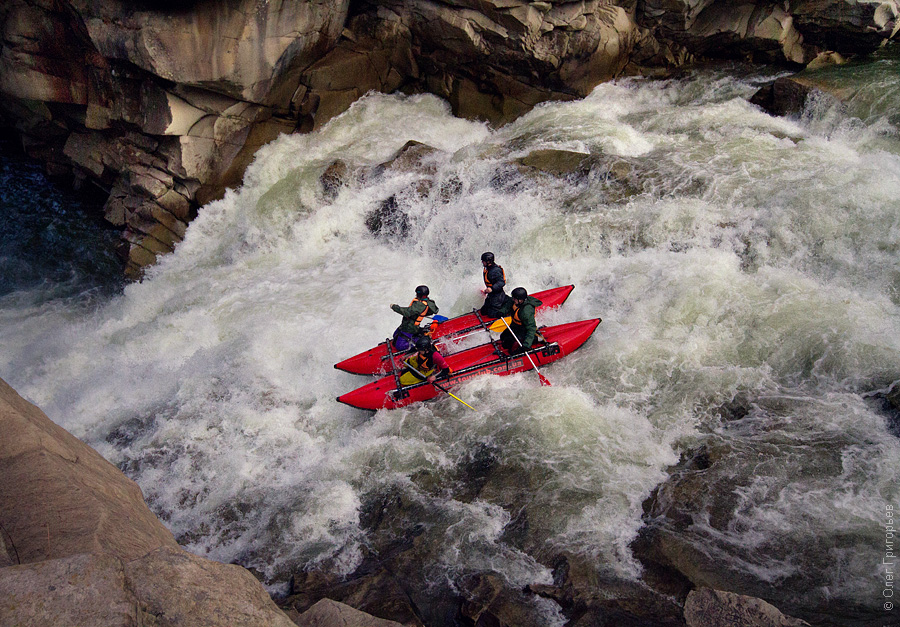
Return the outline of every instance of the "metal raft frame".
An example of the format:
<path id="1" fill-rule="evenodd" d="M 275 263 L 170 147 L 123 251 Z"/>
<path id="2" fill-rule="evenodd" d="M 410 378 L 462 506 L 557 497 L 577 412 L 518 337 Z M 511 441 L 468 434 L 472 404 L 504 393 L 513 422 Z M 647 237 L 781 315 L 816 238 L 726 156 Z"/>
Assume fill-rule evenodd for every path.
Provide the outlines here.
<path id="1" fill-rule="evenodd" d="M 510 371 L 510 363 L 528 355 L 549 357 L 560 353 L 561 349 L 558 342 L 546 342 L 541 345 L 511 356 L 501 353 L 496 341 L 492 337 L 491 342 L 498 356 L 496 360 L 466 367 L 455 371 L 448 377 L 444 381 L 451 385 L 460 380 L 468 380 L 470 374 L 480 371 L 492 370 L 492 374 L 497 372 L 494 368 L 499 365 L 506 365 L 505 371 Z M 426 380 L 406 386 L 401 386 L 399 382 L 399 373 L 392 358 L 391 360 L 396 387 L 394 390 L 387 392 L 391 399 L 396 400 L 407 398 L 410 390 L 426 385 L 430 385 Z M 390 343 L 388 344 L 389 355 L 399 355 L 399 353 L 392 353 Z M 483 320 L 481 324 L 487 328 Z"/>
<path id="2" fill-rule="evenodd" d="M 395 390 L 387 393 L 394 399 L 405 398 L 409 396 L 408 388 L 414 386 L 402 386 L 400 383 L 400 373 L 396 365 L 394 357 L 399 356 L 406 353 L 396 353 L 393 351 L 392 342 L 390 339 L 386 339 L 387 345 L 387 353 L 390 363 L 393 376 L 395 380 Z"/>
<path id="3" fill-rule="evenodd" d="M 501 358 L 506 358 L 508 362 L 509 357 L 502 352 L 497 340 L 496 341 L 490 333 L 490 329 L 483 319 L 479 310 L 473 308 L 473 313 L 474 313 L 479 323 L 482 327 L 489 334 L 490 341 L 494 348 L 494 352 Z"/>

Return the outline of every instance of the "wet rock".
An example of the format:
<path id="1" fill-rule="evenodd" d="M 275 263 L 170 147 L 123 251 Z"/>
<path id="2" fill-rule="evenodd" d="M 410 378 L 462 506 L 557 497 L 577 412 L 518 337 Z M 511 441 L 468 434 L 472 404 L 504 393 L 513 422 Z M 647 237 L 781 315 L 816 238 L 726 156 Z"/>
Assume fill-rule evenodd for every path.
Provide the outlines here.
<path id="1" fill-rule="evenodd" d="M 435 174 L 436 168 L 434 161 L 430 162 L 427 158 L 441 152 L 437 149 L 417 141 L 409 141 L 389 160 L 381 165 L 382 170 L 398 173 L 419 173 L 429 175 Z"/>
<path id="2" fill-rule="evenodd" d="M 305 612 L 294 618 L 294 623 L 300 627 L 402 627 L 402 623 L 377 618 L 343 604 L 327 599 L 322 599 Z"/>
<path id="3" fill-rule="evenodd" d="M 841 476 L 845 472 L 842 454 L 854 439 L 836 434 L 805 438 L 799 443 L 783 429 L 796 413 L 796 400 L 786 397 L 757 398 L 740 398 L 735 406 L 727 405 L 721 430 L 704 437 L 702 444 L 685 453 L 679 464 L 669 470 L 669 476 L 644 503 L 643 527 L 629 548 L 645 569 L 644 581 L 662 592 L 684 580 L 692 586 L 734 591 L 760 598 L 802 618 L 829 617 L 830 624 L 861 624 L 875 618 L 873 610 L 858 607 L 847 609 L 823 591 L 822 573 L 827 573 L 836 556 L 859 551 L 859 529 L 822 536 L 808 533 L 801 525 L 791 529 L 789 518 L 783 522 L 784 535 L 766 542 L 757 552 L 743 544 L 743 535 L 756 533 L 754 515 L 799 486 L 814 486 Z M 765 568 L 773 561 L 790 560 L 796 555 L 804 555 L 802 566 L 773 583 L 757 576 L 754 568 Z M 730 429 L 739 430 L 743 437 L 729 438 Z M 758 555 L 765 555 L 765 562 L 758 562 Z"/>
<path id="4" fill-rule="evenodd" d="M 570 211 L 588 211 L 600 204 L 622 203 L 639 194 L 650 193 L 660 195 L 667 192 L 668 183 L 656 168 L 645 161 L 610 155 L 594 154 L 552 149 L 544 149 L 534 151 L 514 161 L 519 178 L 510 181 L 513 186 L 520 184 L 523 179 L 531 179 L 543 184 L 559 184 L 565 187 L 561 192 L 568 196 L 563 205 Z M 692 181 L 688 184 L 680 182 L 682 193 L 692 191 L 691 186 L 696 188 L 698 194 L 704 186 L 698 181 Z"/>
<path id="5" fill-rule="evenodd" d="M 430 544 L 424 536 L 435 522 L 436 513 L 425 502 L 409 497 L 402 489 L 397 488 L 370 495 L 363 503 L 360 514 L 360 525 L 368 533 L 367 548 L 361 564 L 349 575 L 339 576 L 330 571 L 326 563 L 321 570 L 300 571 L 292 574 L 290 595 L 278 603 L 281 607 L 302 613 L 323 598 L 335 600 L 380 618 L 418 627 L 424 624 L 443 624 L 456 614 L 458 601 L 450 594 L 442 594 L 428 583 L 422 566 L 434 558 Z"/>
<path id="6" fill-rule="evenodd" d="M 761 88 L 751 97 L 750 102 L 760 107 L 772 115 L 781 116 L 798 115 L 802 113 L 808 98 L 815 88 L 809 84 L 798 80 L 794 77 L 781 77 L 770 84 Z"/>
<path id="7" fill-rule="evenodd" d="M 349 577 L 336 577 L 330 573 L 315 571 L 294 574 L 291 584 L 291 595 L 280 602 L 281 608 L 295 612 L 302 617 L 317 616 L 325 609 L 329 610 L 327 614 L 334 614 L 332 603 L 352 608 L 385 623 L 421 627 L 422 623 L 416 614 L 413 603 L 398 580 L 388 570 L 369 563 Z"/>
<path id="8" fill-rule="evenodd" d="M 366 226 L 373 234 L 382 236 L 389 239 L 406 237 L 409 233 L 410 221 L 408 216 L 394 195 L 381 202 L 378 208 L 368 213 L 365 219 Z"/>
<path id="9" fill-rule="evenodd" d="M 867 403 L 875 409 L 885 415 L 889 431 L 896 437 L 900 437 L 900 382 L 894 382 L 884 389 L 878 390 L 864 394 Z"/>
<path id="10" fill-rule="evenodd" d="M 596 564 L 584 556 L 566 553 L 556 557 L 554 564 L 554 585 L 529 585 L 529 591 L 558 602 L 570 619 L 570 624 L 582 627 L 623 625 L 646 626 L 683 625 L 681 601 L 687 593 L 687 588 L 674 593 L 662 593 L 639 581 L 617 577 L 602 570 L 602 564 Z"/>
<path id="11" fill-rule="evenodd" d="M 340 188 L 348 184 L 350 177 L 350 167 L 344 160 L 336 160 L 327 167 L 320 178 L 324 196 L 328 200 L 332 200 L 337 197 Z"/>
<path id="12" fill-rule="evenodd" d="M 152 417 L 137 417 L 126 420 L 109 433 L 106 437 L 105 441 L 119 448 L 124 448 L 130 445 L 144 433 L 154 429 L 156 420 Z"/>
<path id="13" fill-rule="evenodd" d="M 847 63 L 847 59 L 839 53 L 828 51 L 819 53 L 814 59 L 807 64 L 806 69 L 809 70 L 813 70 L 834 65 L 843 65 Z"/>
<path id="14" fill-rule="evenodd" d="M 687 627 L 798 627 L 809 626 L 807 622 L 786 616 L 770 604 L 760 599 L 709 588 L 702 588 L 690 592 L 685 603 L 684 614 Z"/>
<path id="15" fill-rule="evenodd" d="M 592 154 L 552 149 L 543 149 L 531 152 L 527 156 L 517 159 L 517 163 L 527 169 L 537 170 L 557 176 L 566 176 L 571 175 L 582 176 L 587 174 L 596 162 Z"/>
<path id="16" fill-rule="evenodd" d="M 502 450 L 492 446 L 478 446 L 460 461 L 450 476 L 437 484 L 444 487 L 442 494 L 463 502 L 482 501 L 499 506 L 509 513 L 509 519 L 497 542 L 530 556 L 553 571 L 553 583 L 549 585 L 531 585 L 524 592 L 515 588 L 500 592 L 495 578 L 488 572 L 471 574 L 461 591 L 468 605 L 461 611 L 471 617 L 495 617 L 483 624 L 495 624 L 505 616 L 512 616 L 526 608 L 534 614 L 532 594 L 556 601 L 572 621 L 583 619 L 583 625 L 680 624 L 681 608 L 677 599 L 683 599 L 692 586 L 691 582 L 673 567 L 657 576 L 649 566 L 644 573 L 653 583 L 636 582 L 604 571 L 604 565 L 584 555 L 560 553 L 553 548 L 553 534 L 558 532 L 547 527 L 546 520 L 529 495 L 541 489 L 541 477 L 504 461 Z"/>
<path id="17" fill-rule="evenodd" d="M 522 186 L 526 179 L 526 175 L 522 173 L 522 166 L 519 164 L 501 164 L 494 172 L 491 177 L 490 182 L 491 187 L 501 192 L 513 194 Z"/>
<path id="18" fill-rule="evenodd" d="M 895 411 L 900 412 L 900 384 L 896 382 L 893 383 L 885 394 L 885 398 L 890 405 Z"/>
<path id="19" fill-rule="evenodd" d="M 753 408 L 753 403 L 749 396 L 745 394 L 738 394 L 731 400 L 721 405 L 718 411 L 719 416 L 724 420 L 729 421 L 740 420 L 748 416 Z M 697 459 L 706 459 L 705 467 L 709 467 L 709 458 L 703 453 L 695 457 L 695 464 Z"/>
<path id="20" fill-rule="evenodd" d="M 403 238 L 408 235 L 411 224 L 410 209 L 429 196 L 434 186 L 434 177 L 438 166 L 428 158 L 440 152 L 435 148 L 415 141 L 409 141 L 389 160 L 368 169 L 361 173 L 362 178 L 372 180 L 380 178 L 387 172 L 420 176 L 418 180 L 412 183 L 404 190 L 387 198 L 375 209 L 367 214 L 365 221 L 367 228 L 374 234 L 390 239 Z"/>
<path id="21" fill-rule="evenodd" d="M 436 195 L 438 200 L 443 203 L 449 203 L 461 197 L 464 190 L 463 182 L 454 174 L 449 177 L 441 181 Z"/>
<path id="22" fill-rule="evenodd" d="M 460 606 L 460 615 L 467 624 L 480 626 L 517 627 L 544 627 L 544 618 L 536 614 L 530 599 L 532 592 L 514 589 L 498 574 L 489 572 L 470 575 L 460 583 L 465 599 Z"/>
<path id="23" fill-rule="evenodd" d="M 500 450 L 496 447 L 481 442 L 471 450 L 459 463 L 456 468 L 454 484 L 458 487 L 454 492 L 454 498 L 463 502 L 471 502 L 476 499 L 490 479 L 494 469 L 498 466 L 500 459 Z"/>

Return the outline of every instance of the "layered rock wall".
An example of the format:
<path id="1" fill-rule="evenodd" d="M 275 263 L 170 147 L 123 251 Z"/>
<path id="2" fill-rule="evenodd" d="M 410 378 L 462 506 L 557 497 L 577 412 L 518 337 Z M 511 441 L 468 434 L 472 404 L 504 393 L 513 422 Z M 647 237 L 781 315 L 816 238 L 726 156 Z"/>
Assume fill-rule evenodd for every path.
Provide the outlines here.
<path id="1" fill-rule="evenodd" d="M 871 51 L 898 32 L 898 1 L 800 0 L 796 2 L 700 0 L 380 0 L 287 2 L 282 0 L 197 0 L 186 5 L 115 0 L 8 0 L 0 8 L 0 122 L 16 128 L 28 154 L 45 162 L 49 171 L 95 182 L 110 195 L 104 211 L 108 220 L 123 229 L 122 253 L 132 278 L 179 242 L 198 207 L 220 196 L 227 187 L 238 184 L 255 151 L 281 133 L 311 130 L 325 123 L 369 91 L 431 92 L 449 100 L 456 114 L 500 124 L 514 119 L 542 101 L 583 97 L 597 84 L 625 73 L 653 73 L 678 67 L 702 57 L 726 57 L 802 65 L 827 49 L 847 54 Z"/>
<path id="2" fill-rule="evenodd" d="M 297 3 L 272 0 L 265 2 L 216 0 L 196 2 L 186 8 L 152 9 L 152 3 L 138 4 L 117 1 L 11 0 L 0 7 L 0 90 L 4 95 L 0 107 L 4 121 L 18 130 L 27 153 L 47 163 L 49 172 L 93 180 L 110 194 L 105 210 L 108 221 L 123 228 L 128 272 L 133 276 L 180 241 L 197 207 L 219 196 L 226 187 L 237 184 L 256 150 L 283 132 L 293 132 L 297 117 L 289 110 L 300 72 L 334 46 L 347 16 L 348 0 Z"/>

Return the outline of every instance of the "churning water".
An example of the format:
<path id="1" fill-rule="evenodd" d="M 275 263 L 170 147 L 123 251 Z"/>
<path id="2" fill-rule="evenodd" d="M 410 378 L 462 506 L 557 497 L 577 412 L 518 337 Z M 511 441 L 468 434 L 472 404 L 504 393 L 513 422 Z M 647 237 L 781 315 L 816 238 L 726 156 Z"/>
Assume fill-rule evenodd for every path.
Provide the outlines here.
<path id="1" fill-rule="evenodd" d="M 359 563 L 367 538 L 359 520 L 366 501 L 391 489 L 432 512 L 432 562 L 422 567 L 435 586 L 473 572 L 498 571 L 514 586 L 551 581 L 546 557 L 562 551 L 590 556 L 601 570 L 626 578 L 641 575 L 629 546 L 642 525 L 642 504 L 685 452 L 704 449 L 712 460 L 705 485 L 684 507 L 694 522 L 679 534 L 725 573 L 720 577 L 782 601 L 801 615 L 835 612 L 863 622 L 883 609 L 886 510 L 900 508 L 900 446 L 882 402 L 900 378 L 900 80 L 896 60 L 886 59 L 879 93 L 863 90 L 846 104 L 814 100 L 800 119 L 773 118 L 747 102 L 759 83 L 753 78 L 708 73 L 672 82 L 625 80 L 600 86 L 581 102 L 547 104 L 500 130 L 453 118 L 444 102 L 430 96 L 369 95 L 318 132 L 280 138 L 260 151 L 241 187 L 202 209 L 179 248 L 123 293 L 88 307 L 63 299 L 32 297 L 48 286 L 26 286 L 0 298 L 0 377 L 138 481 L 152 506 L 189 550 L 258 568 L 276 585 L 294 568 L 317 566 L 348 574 Z M 554 387 L 540 387 L 534 373 L 476 380 L 455 391 L 475 412 L 450 399 L 372 415 L 337 403 L 335 397 L 366 382 L 331 366 L 387 337 L 400 321 L 388 305 L 410 301 L 414 286 L 427 283 L 443 314 L 454 315 L 480 305 L 480 253 L 492 249 L 513 285 L 535 290 L 573 282 L 576 291 L 544 324 L 599 317 L 605 321 L 582 350 L 544 370 Z M 321 188 L 320 175 L 337 158 L 357 170 L 387 161 L 410 139 L 435 147 L 418 167 L 356 177 L 331 197 Z M 543 148 L 592 153 L 605 165 L 569 178 L 520 174 L 513 161 Z M 455 467 L 485 448 L 509 471 L 475 499 L 456 497 L 451 485 Z M 372 235 L 365 219 L 388 198 L 409 217 L 406 230 Z M 528 508 L 528 541 L 515 546 L 503 540 L 514 502 Z M 563 620 L 548 600 L 535 605 L 547 625 Z"/>

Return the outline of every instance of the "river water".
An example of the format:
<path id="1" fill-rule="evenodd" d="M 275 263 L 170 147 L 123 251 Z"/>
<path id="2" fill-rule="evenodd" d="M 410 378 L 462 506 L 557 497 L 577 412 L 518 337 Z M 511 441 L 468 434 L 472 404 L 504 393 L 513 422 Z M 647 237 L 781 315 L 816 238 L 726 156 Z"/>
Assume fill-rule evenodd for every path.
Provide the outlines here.
<path id="1" fill-rule="evenodd" d="M 291 569 L 319 567 L 348 574 L 360 563 L 367 540 L 360 513 L 373 496 L 392 489 L 438 513 L 426 577 L 440 587 L 473 572 L 496 571 L 514 586 L 552 582 L 544 557 L 558 551 L 589 556 L 603 571 L 625 579 L 642 574 L 629 546 L 642 526 L 642 505 L 683 455 L 702 449 L 716 453 L 706 486 L 685 508 L 694 518 L 680 536 L 721 568 L 723 581 L 738 581 L 818 623 L 875 624 L 899 611 L 887 612 L 886 517 L 900 507 L 900 445 L 885 401 L 900 378 L 900 68 L 896 57 L 885 56 L 837 75 L 859 92 L 845 105 L 818 98 L 797 118 L 773 118 L 747 102 L 769 74 L 739 70 L 704 72 L 674 81 L 623 80 L 599 86 L 583 101 L 546 104 L 499 130 L 452 117 L 445 102 L 431 96 L 369 95 L 315 134 L 283 136 L 261 150 L 240 187 L 200 210 L 183 243 L 137 283 L 98 295 L 96 272 L 12 284 L 0 294 L 0 376 L 59 423 L 126 471 L 186 549 L 261 570 L 276 592 Z M 480 305 L 480 253 L 493 250 L 511 283 L 535 290 L 571 283 L 576 287 L 565 306 L 538 319 L 546 325 L 602 316 L 603 322 L 583 349 L 543 370 L 554 386 L 541 387 L 534 373 L 472 381 L 455 391 L 474 411 L 449 398 L 375 415 L 335 403 L 335 397 L 367 381 L 331 366 L 389 336 L 399 321 L 388 305 L 410 301 L 414 286 L 427 283 L 443 314 L 454 315 Z M 510 163 L 542 148 L 584 152 L 626 165 L 624 180 L 600 168 L 570 179 L 521 175 Z M 436 148 L 420 167 L 353 179 L 331 198 L 318 183 L 323 170 L 337 158 L 358 169 L 385 162 L 411 139 Z M 450 484 L 454 468 L 487 446 L 509 471 L 507 485 L 473 498 L 456 498 Z M 407 232 L 372 235 L 365 218 L 389 196 L 409 216 Z M 528 503 L 528 549 L 504 541 L 511 500 Z M 545 600 L 533 607 L 543 624 L 563 624 L 559 608 Z M 43 262 L 9 253 L 31 269 Z"/>

